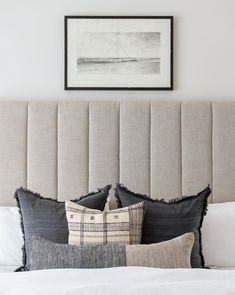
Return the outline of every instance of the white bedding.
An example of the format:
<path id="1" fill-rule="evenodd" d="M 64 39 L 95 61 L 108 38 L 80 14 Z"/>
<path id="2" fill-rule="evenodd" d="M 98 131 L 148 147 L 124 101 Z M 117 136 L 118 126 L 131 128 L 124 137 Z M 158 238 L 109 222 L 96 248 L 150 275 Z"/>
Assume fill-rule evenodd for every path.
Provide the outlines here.
<path id="1" fill-rule="evenodd" d="M 17 266 L 11 265 L 2 265 L 4 266 L 0 265 L 0 273 L 3 272 L 13 272 L 18 268 L 19 268 L 18 264 Z"/>
<path id="2" fill-rule="evenodd" d="M 6 266 L 17 265 L 18 268 L 22 263 L 22 254 L 23 238 L 22 231 L 20 227 L 20 218 L 19 213 L 17 207 L 0 207 L 0 234 L 1 238 L 0 245 L 0 269 L 2 265 Z"/>
<path id="3" fill-rule="evenodd" d="M 217 270 L 195 269 L 159 269 L 140 267 L 120 267 L 118 268 L 89 270 L 81 269 L 68 269 L 36 271 L 17 273 L 0 273 L 0 294 L 3 295 L 64 295 L 142 295 L 195 295 L 218 295 L 235 294 L 235 270 Z"/>

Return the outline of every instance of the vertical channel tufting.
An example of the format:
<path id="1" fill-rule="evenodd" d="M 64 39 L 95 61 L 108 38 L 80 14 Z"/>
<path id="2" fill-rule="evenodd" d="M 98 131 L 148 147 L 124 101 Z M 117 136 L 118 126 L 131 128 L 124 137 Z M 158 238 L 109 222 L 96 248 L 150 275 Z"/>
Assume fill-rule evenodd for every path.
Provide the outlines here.
<path id="1" fill-rule="evenodd" d="M 221 202 L 234 201 L 235 199 L 234 195 L 235 189 L 235 102 L 214 102 L 213 105 L 213 202 Z"/>
<path id="2" fill-rule="evenodd" d="M 0 205 L 6 206 L 10 206 L 15 205 L 15 201 L 13 197 L 15 189 L 21 186 L 26 186 L 26 149 L 27 135 L 26 131 L 27 115 L 27 103 L 23 102 L 1 102 L 0 107 L 0 177 Z"/>
<path id="3" fill-rule="evenodd" d="M 182 102 L 181 106 L 182 134 L 182 190 L 184 195 L 192 194 L 196 193 L 212 182 L 212 142 L 211 138 L 212 126 L 212 119 L 211 102 Z"/>
<path id="4" fill-rule="evenodd" d="M 43 195 L 52 198 L 57 198 L 57 103 L 51 102 L 30 102 L 28 109 L 28 170 L 28 187 L 33 190 L 39 192 Z"/>
<path id="5" fill-rule="evenodd" d="M 88 153 L 89 149 L 88 144 L 89 137 L 88 133 L 89 107 L 89 102 L 60 102 L 58 108 L 58 200 L 65 200 L 77 198 L 81 195 L 88 193 L 88 160 L 89 156 Z"/>
<path id="6" fill-rule="evenodd" d="M 132 190 L 146 194 L 150 193 L 150 102 L 123 102 L 120 106 L 120 181 Z"/>
<path id="7" fill-rule="evenodd" d="M 119 102 L 90 102 L 89 113 L 89 190 L 94 190 L 107 184 L 114 184 L 118 182 L 119 176 L 119 166 L 118 162 L 119 156 Z M 113 196 L 113 191 L 114 190 L 110 191 L 111 199 L 111 207 L 114 207 L 115 204 Z"/>
<path id="8" fill-rule="evenodd" d="M 180 102 L 153 102 L 151 105 L 151 196 L 154 198 L 162 198 L 169 199 L 181 195 L 181 135 L 180 112 Z"/>
<path id="9" fill-rule="evenodd" d="M 17 187 L 25 186 L 46 196 L 63 200 L 73 198 L 109 183 L 122 182 L 133 190 L 141 193 L 150 194 L 154 198 L 167 198 L 195 193 L 208 184 L 213 184 L 213 202 L 234 201 L 235 181 L 235 102 L 182 102 L 181 107 L 179 102 L 121 102 L 60 102 L 6 102 L 2 101 L 0 105 L 0 205 L 4 206 L 15 205 L 12 195 Z M 116 206 L 113 198 L 110 207 Z"/>

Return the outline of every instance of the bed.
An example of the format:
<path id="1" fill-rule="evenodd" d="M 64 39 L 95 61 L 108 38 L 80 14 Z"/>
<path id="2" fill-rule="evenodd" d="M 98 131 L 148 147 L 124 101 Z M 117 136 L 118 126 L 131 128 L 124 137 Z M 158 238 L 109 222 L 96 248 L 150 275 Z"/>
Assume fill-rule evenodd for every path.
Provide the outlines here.
<path id="1" fill-rule="evenodd" d="M 114 185 L 118 182 L 124 183 L 135 191 L 167 200 L 175 196 L 191 194 L 210 184 L 213 192 L 210 203 L 219 203 L 235 201 L 235 102 L 186 101 L 182 102 L 157 101 L 149 102 L 86 102 L 65 101 L 61 102 L 0 102 L 0 206 L 16 206 L 13 195 L 16 188 L 23 186 L 39 192 L 48 197 L 60 200 L 69 200 L 110 183 Z M 132 267 L 89 270 L 81 269 L 36 271 L 21 273 L 13 273 L 14 265 L 1 265 L 0 270 L 0 294 L 78 294 L 109 294 L 114 291 L 119 294 L 235 294 L 235 271 L 231 266 L 229 270 L 185 269 L 172 270 L 137 267 Z M 116 208 L 116 204 L 113 191 L 111 191 L 110 208 Z"/>
<path id="2" fill-rule="evenodd" d="M 90 270 L 81 269 L 81 270 L 72 269 L 68 270 L 53 270 L 35 271 L 23 273 L 2 273 L 0 276 L 0 293 L 3 295 L 19 295 L 23 294 L 28 295 L 46 295 L 50 294 L 67 295 L 73 295 L 77 294 L 86 295 L 100 294 L 107 295 L 111 294 L 124 295 L 138 295 L 147 294 L 152 295 L 156 294 L 161 295 L 179 295 L 183 294 L 192 295 L 206 295 L 211 294 L 215 295 L 222 294 L 235 294 L 235 286 L 234 282 L 235 276 L 235 270 L 204 270 L 200 269 L 183 270 L 185 269 L 172 270 L 136 267 L 126 267 L 124 268 L 118 268 Z"/>

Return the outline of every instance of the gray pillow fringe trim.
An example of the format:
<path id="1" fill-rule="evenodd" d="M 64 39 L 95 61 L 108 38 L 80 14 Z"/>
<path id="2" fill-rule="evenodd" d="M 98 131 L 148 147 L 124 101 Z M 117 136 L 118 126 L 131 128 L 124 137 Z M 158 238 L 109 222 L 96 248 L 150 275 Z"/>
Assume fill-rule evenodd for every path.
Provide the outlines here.
<path id="1" fill-rule="evenodd" d="M 125 190 L 126 192 L 131 194 L 142 199 L 144 199 L 153 202 L 157 202 L 171 205 L 171 204 L 175 203 L 179 203 L 188 199 L 192 199 L 196 198 L 201 194 L 208 190 L 209 189 L 210 194 L 211 192 L 210 186 L 208 183 L 208 186 L 203 190 L 196 194 L 197 195 L 184 196 L 177 198 L 173 198 L 167 201 L 162 198 L 163 199 L 153 199 L 149 196 L 145 194 L 142 194 L 136 193 L 128 189 L 124 184 L 118 183 L 117 183 L 115 188 L 114 188 L 116 200 L 116 202 L 119 208 L 121 208 L 121 202 L 119 196 L 117 192 L 118 187 L 119 187 Z M 205 214 L 203 215 L 206 215 L 207 211 L 207 205 L 205 209 Z"/>
<path id="2" fill-rule="evenodd" d="M 24 244 L 23 243 L 22 250 L 22 260 L 23 266 L 19 267 L 13 272 L 29 271 L 26 266 L 26 258 L 25 239 L 25 235 L 24 228 L 23 223 L 24 225 L 23 217 L 22 213 L 18 196 L 18 192 L 22 191 L 34 194 L 35 196 L 41 199 L 57 202 L 55 203 L 64 203 L 64 201 L 58 201 L 55 199 L 50 198 L 46 198 L 41 195 L 40 194 L 26 188 L 22 187 L 21 187 L 17 189 L 16 190 L 13 197 L 16 199 L 18 210 L 20 217 L 20 226 L 22 231 Z M 106 192 L 108 195 L 109 190 L 111 189 L 112 185 L 108 185 L 103 188 L 98 188 L 96 192 L 90 192 L 90 193 L 86 195 L 82 195 L 81 197 L 71 200 L 73 202 L 75 202 L 83 199 L 87 197 L 98 193 L 102 191 Z M 106 202 L 107 204 L 107 198 L 103 205 L 103 209 L 102 210 L 104 209 Z"/>

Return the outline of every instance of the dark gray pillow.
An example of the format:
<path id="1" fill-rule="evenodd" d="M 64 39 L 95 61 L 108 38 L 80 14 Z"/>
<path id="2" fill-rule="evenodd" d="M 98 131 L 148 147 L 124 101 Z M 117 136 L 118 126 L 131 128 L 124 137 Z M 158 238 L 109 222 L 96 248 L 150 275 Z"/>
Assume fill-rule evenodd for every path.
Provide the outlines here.
<path id="1" fill-rule="evenodd" d="M 38 194 L 24 188 L 16 189 L 15 196 L 21 217 L 21 225 L 25 243 L 23 247 L 23 267 L 19 268 L 18 271 L 27 270 L 28 266 L 27 255 L 28 257 L 28 244 L 31 236 L 40 236 L 53 242 L 62 243 L 68 243 L 68 227 L 65 209 L 65 203 L 53 199 L 45 198 Z M 103 210 L 104 209 L 111 186 L 108 185 L 103 188 L 89 194 L 73 201 L 74 202 L 83 206 L 93 209 Z"/>
<path id="2" fill-rule="evenodd" d="M 186 234 L 171 240 L 156 244 L 146 245 L 134 245 L 112 244 L 100 245 L 102 244 L 84 245 L 71 245 L 54 243 L 39 237 L 31 237 L 28 249 L 28 264 L 29 270 L 51 269 L 62 268 L 101 268 L 127 266 L 140 266 L 166 268 L 190 268 L 190 256 L 194 240 L 194 236 L 193 233 L 186 233 Z"/>
<path id="3" fill-rule="evenodd" d="M 191 259 L 191 267 L 198 268 L 204 267 L 204 260 L 202 252 L 201 237 L 201 229 L 203 218 L 206 213 L 207 207 L 207 200 L 211 192 L 209 186 L 196 195 L 189 196 L 177 199 L 170 200 L 169 202 L 162 200 L 154 200 L 147 196 L 135 193 L 129 190 L 124 186 L 118 183 L 115 190 L 119 207 L 126 207 L 140 202 L 145 200 L 146 204 L 146 208 L 143 226 L 142 237 L 142 243 L 146 244 L 162 242 L 176 237 L 188 232 L 194 232 L 195 236 L 195 241 L 192 252 Z"/>

